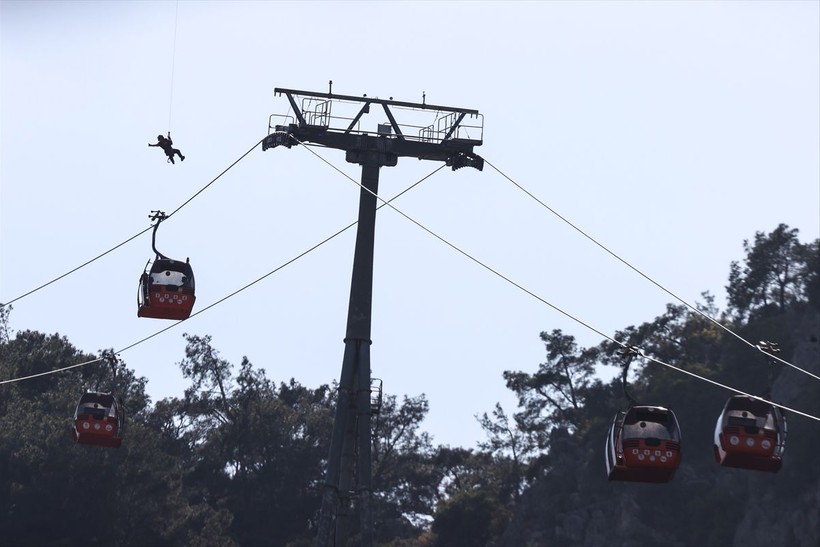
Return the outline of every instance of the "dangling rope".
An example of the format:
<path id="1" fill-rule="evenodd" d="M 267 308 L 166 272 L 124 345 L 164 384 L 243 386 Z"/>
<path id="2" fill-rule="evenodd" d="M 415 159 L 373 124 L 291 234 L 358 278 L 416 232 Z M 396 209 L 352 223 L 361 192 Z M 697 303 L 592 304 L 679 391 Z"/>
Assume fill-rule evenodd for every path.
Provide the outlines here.
<path id="1" fill-rule="evenodd" d="M 178 15 L 178 10 L 179 0 L 176 1 L 175 13 L 174 34 L 172 52 L 172 65 L 171 70 L 170 91 L 169 106 L 168 129 L 170 135 L 171 123 L 173 100 L 174 83 L 175 61 L 177 31 Z"/>

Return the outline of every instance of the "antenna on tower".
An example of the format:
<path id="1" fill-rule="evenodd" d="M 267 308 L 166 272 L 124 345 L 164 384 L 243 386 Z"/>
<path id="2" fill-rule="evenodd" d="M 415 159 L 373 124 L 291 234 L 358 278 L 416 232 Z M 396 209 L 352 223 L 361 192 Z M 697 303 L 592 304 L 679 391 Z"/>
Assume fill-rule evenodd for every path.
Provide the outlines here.
<path id="1" fill-rule="evenodd" d="M 331 80 L 329 80 L 329 90 L 328 94 L 331 95 L 332 95 L 332 89 L 333 81 Z"/>

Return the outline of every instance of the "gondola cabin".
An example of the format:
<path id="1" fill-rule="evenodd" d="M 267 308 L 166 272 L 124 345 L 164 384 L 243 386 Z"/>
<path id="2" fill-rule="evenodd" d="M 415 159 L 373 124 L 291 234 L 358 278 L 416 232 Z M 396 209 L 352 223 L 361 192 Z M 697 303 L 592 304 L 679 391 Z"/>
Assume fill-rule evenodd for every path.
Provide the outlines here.
<path id="1" fill-rule="evenodd" d="M 113 395 L 109 393 L 87 392 L 81 397 L 74 415 L 74 436 L 77 443 L 108 447 L 119 448 L 122 441 L 121 437 L 123 422 L 123 414 Z"/>
<path id="2" fill-rule="evenodd" d="M 736 395 L 729 398 L 716 424 L 713 448 L 716 461 L 722 466 L 771 472 L 778 472 L 782 465 L 782 459 L 785 448 L 786 426 L 786 419 L 781 409 L 767 402 L 744 395 Z"/>
<path id="3" fill-rule="evenodd" d="M 606 446 L 606 462 L 608 478 L 611 481 L 662 483 L 671 481 L 681 460 L 681 448 L 680 429 L 674 413 L 667 408 L 656 406 L 632 406 L 628 409 L 619 411 L 615 418 L 608 434 Z"/>
<path id="4" fill-rule="evenodd" d="M 195 301 L 195 288 L 193 271 L 188 261 L 183 262 L 165 258 L 157 258 L 149 270 L 142 274 L 138 293 L 138 317 L 177 320 L 187 319 L 191 314 Z"/>

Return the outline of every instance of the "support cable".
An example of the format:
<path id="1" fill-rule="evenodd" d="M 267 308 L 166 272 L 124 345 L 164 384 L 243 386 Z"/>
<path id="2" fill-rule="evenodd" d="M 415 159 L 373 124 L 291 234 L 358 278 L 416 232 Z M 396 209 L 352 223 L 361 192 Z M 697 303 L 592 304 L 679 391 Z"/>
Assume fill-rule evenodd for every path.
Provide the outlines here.
<path id="1" fill-rule="evenodd" d="M 569 318 L 601 336 L 615 343 L 620 343 L 607 335 L 553 304 L 504 275 L 442 237 L 420 223 L 379 196 L 363 186 L 360 182 L 352 178 L 330 162 L 314 151 L 307 145 L 291 135 L 291 137 L 319 159 L 338 172 L 356 185 L 366 190 L 385 205 L 387 205 L 396 212 L 429 234 L 454 250 L 500 278 L 510 284 Z"/>
<path id="2" fill-rule="evenodd" d="M 346 226 L 338 230 L 334 233 L 265 274 L 247 284 L 224 297 L 216 301 L 192 314 L 188 319 L 190 319 L 216 306 L 260 282 L 300 259 L 340 235 L 344 232 L 356 225 L 359 221 L 354 221 Z M 115 353 L 121 353 L 163 333 L 180 324 L 186 319 L 177 322 L 121 349 Z M 421 179 L 409 187 L 386 202 L 387 203 L 396 199 L 428 178 L 444 167 L 443 166 Z M 384 204 L 377 206 L 378 211 Z"/>
<path id="3" fill-rule="evenodd" d="M 88 365 L 104 361 L 103 357 L 99 358 L 49 371 L 34 374 L 27 376 L 14 378 L 12 379 L 0 381 L 0 385 L 8 384 L 45 376 Z"/>
<path id="4" fill-rule="evenodd" d="M 641 356 L 648 360 L 689 376 L 735 393 L 753 398 L 801 416 L 820 422 L 818 417 L 745 392 L 667 363 L 644 353 L 639 349 L 614 339 L 530 291 L 456 246 L 413 219 L 392 205 L 393 201 L 445 167 L 440 167 L 392 198 L 386 200 L 368 189 L 322 157 L 307 146 L 304 147 L 315 156 L 358 186 L 368 191 L 381 202 L 377 209 L 387 206 L 448 246 L 512 285 L 590 330 L 629 351 L 638 351 Z M 198 315 L 233 297 L 308 254 L 357 224 L 357 220 L 348 225 L 264 275 L 191 315 L 189 319 Z M 1 385 L 43 376 L 103 361 L 103 357 L 93 360 L 29 376 L 0 381 Z M 118 354 L 133 348 L 175 327 L 186 320 L 181 320 L 113 353 Z"/>
<path id="5" fill-rule="evenodd" d="M 304 148 L 359 187 L 365 190 L 396 212 L 423 230 L 459 253 L 507 282 L 567 317 L 606 339 L 620 346 L 625 350 L 633 350 L 635 346 L 630 346 L 607 335 L 583 321 L 551 303 L 502 274 L 421 224 L 369 189 L 348 175 L 311 149 L 311 148 L 291 135 L 294 140 L 302 144 Z M 814 420 L 820 422 L 820 418 L 814 416 L 744 392 L 667 363 L 653 357 L 648 356 L 641 352 L 640 354 L 647 359 L 682 373 L 736 393 L 754 398 Z"/>
<path id="6" fill-rule="evenodd" d="M 135 347 L 175 327 L 181 323 L 198 315 L 214 307 L 240 293 L 300 259 L 343 233 L 357 224 L 357 220 L 349 224 L 305 250 L 269 272 L 191 315 L 188 319 L 178 321 L 114 352 L 115 354 L 119 354 Z M 103 357 L 93 360 L 23 377 L 0 381 L 0 385 L 7 384 L 53 374 L 103 361 Z M 445 167 L 443 165 L 430 173 L 384 203 L 378 206 L 377 210 L 408 192 L 432 176 Z"/>
<path id="7" fill-rule="evenodd" d="M 145 233 L 151 230 L 154 226 L 150 226 L 131 237 L 102 253 L 78 266 L 39 286 L 4 303 L 0 303 L 0 308 L 10 305 L 54 283 L 87 266 L 140 236 Z"/>
<path id="8" fill-rule="evenodd" d="M 641 351 L 640 355 L 646 359 L 692 377 L 733 392 L 737 394 L 746 396 L 766 403 L 813 420 L 820 422 L 820 418 L 814 416 L 774 402 L 765 398 L 745 392 L 694 373 L 667 363 L 661 360 L 647 355 Z"/>
<path id="9" fill-rule="evenodd" d="M 35 288 L 8 301 L 0 304 L 0 308 L 10 305 L 52 284 L 87 266 L 128 243 L 147 232 L 153 229 L 152 225 L 102 253 L 65 273 Z M 167 215 L 166 220 L 172 216 L 184 207 L 220 178 L 228 171 L 243 159 L 263 141 L 261 139 L 247 151 L 207 184 L 170 213 Z"/>
<path id="10" fill-rule="evenodd" d="M 780 358 L 769 354 L 758 345 L 747 340 L 701 310 L 690 304 L 618 255 L 563 216 L 515 181 L 485 158 L 485 162 L 503 177 L 554 215 L 600 248 L 625 265 L 688 308 L 744 343 L 766 355 L 815 379 L 820 381 L 820 376 L 814 374 Z"/>

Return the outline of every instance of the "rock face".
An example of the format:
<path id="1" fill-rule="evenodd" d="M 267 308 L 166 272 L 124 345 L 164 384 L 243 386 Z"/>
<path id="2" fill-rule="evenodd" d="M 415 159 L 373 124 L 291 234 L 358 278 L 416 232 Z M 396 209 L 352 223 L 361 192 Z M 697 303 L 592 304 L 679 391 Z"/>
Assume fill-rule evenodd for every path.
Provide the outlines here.
<path id="1" fill-rule="evenodd" d="M 820 376 L 820 313 L 812 313 L 790 318 L 790 331 L 793 337 L 794 351 L 790 362 L 816 376 Z M 783 400 L 787 406 L 793 404 L 805 404 L 820 408 L 820 402 L 813 396 L 818 394 L 818 387 L 813 383 L 819 381 L 798 371 L 784 368 L 774 385 L 772 396 L 778 401 Z"/>
<path id="2" fill-rule="evenodd" d="M 817 547 L 820 543 L 820 479 L 817 479 L 820 465 L 820 423 L 799 415 L 787 412 L 788 428 L 784 458 L 784 466 L 779 475 L 795 487 L 784 495 L 781 488 L 776 488 L 763 478 L 753 477 L 749 484 L 750 494 L 734 536 L 733 545 L 739 547 L 786 545 L 793 547 Z M 773 400 L 791 408 L 820 417 L 820 381 L 788 367 L 780 373 L 772 389 Z M 820 313 L 791 320 L 791 332 L 794 337 L 794 351 L 790 363 L 820 377 Z M 807 482 L 800 479 L 801 474 L 815 479 Z M 795 456 L 793 448 L 799 448 L 799 453 Z"/>
<path id="3" fill-rule="evenodd" d="M 705 547 L 820 547 L 820 422 L 786 410 L 788 429 L 783 467 L 778 473 L 722 468 L 715 463 L 711 453 L 711 430 L 704 437 L 702 431 L 714 423 L 711 409 L 700 408 L 701 421 L 691 427 L 697 435 L 686 438 L 683 462 L 672 482 L 662 485 L 608 483 L 604 477 L 602 454 L 603 434 L 598 430 L 586 435 L 554 440 L 548 467 L 522 497 L 505 533 L 498 544 L 502 547 L 538 547 L 554 545 L 565 547 L 688 547 L 694 545 Z M 781 358 L 820 377 L 820 312 L 802 310 L 778 321 L 772 335 L 787 349 Z M 820 381 L 788 366 L 783 366 L 772 388 L 772 401 L 816 417 L 820 417 Z M 696 419 L 698 403 L 688 400 L 691 406 L 684 411 L 689 423 Z M 721 399 L 725 392 L 715 392 Z"/>
<path id="4" fill-rule="evenodd" d="M 640 507 L 632 494 L 620 495 L 616 503 L 609 503 L 604 506 L 579 509 L 557 514 L 558 525 L 555 536 L 562 539 L 562 545 L 576 545 L 586 547 L 639 547 L 651 545 L 662 545 L 670 547 L 685 547 L 683 543 L 677 541 L 653 528 L 645 522 Z"/>

